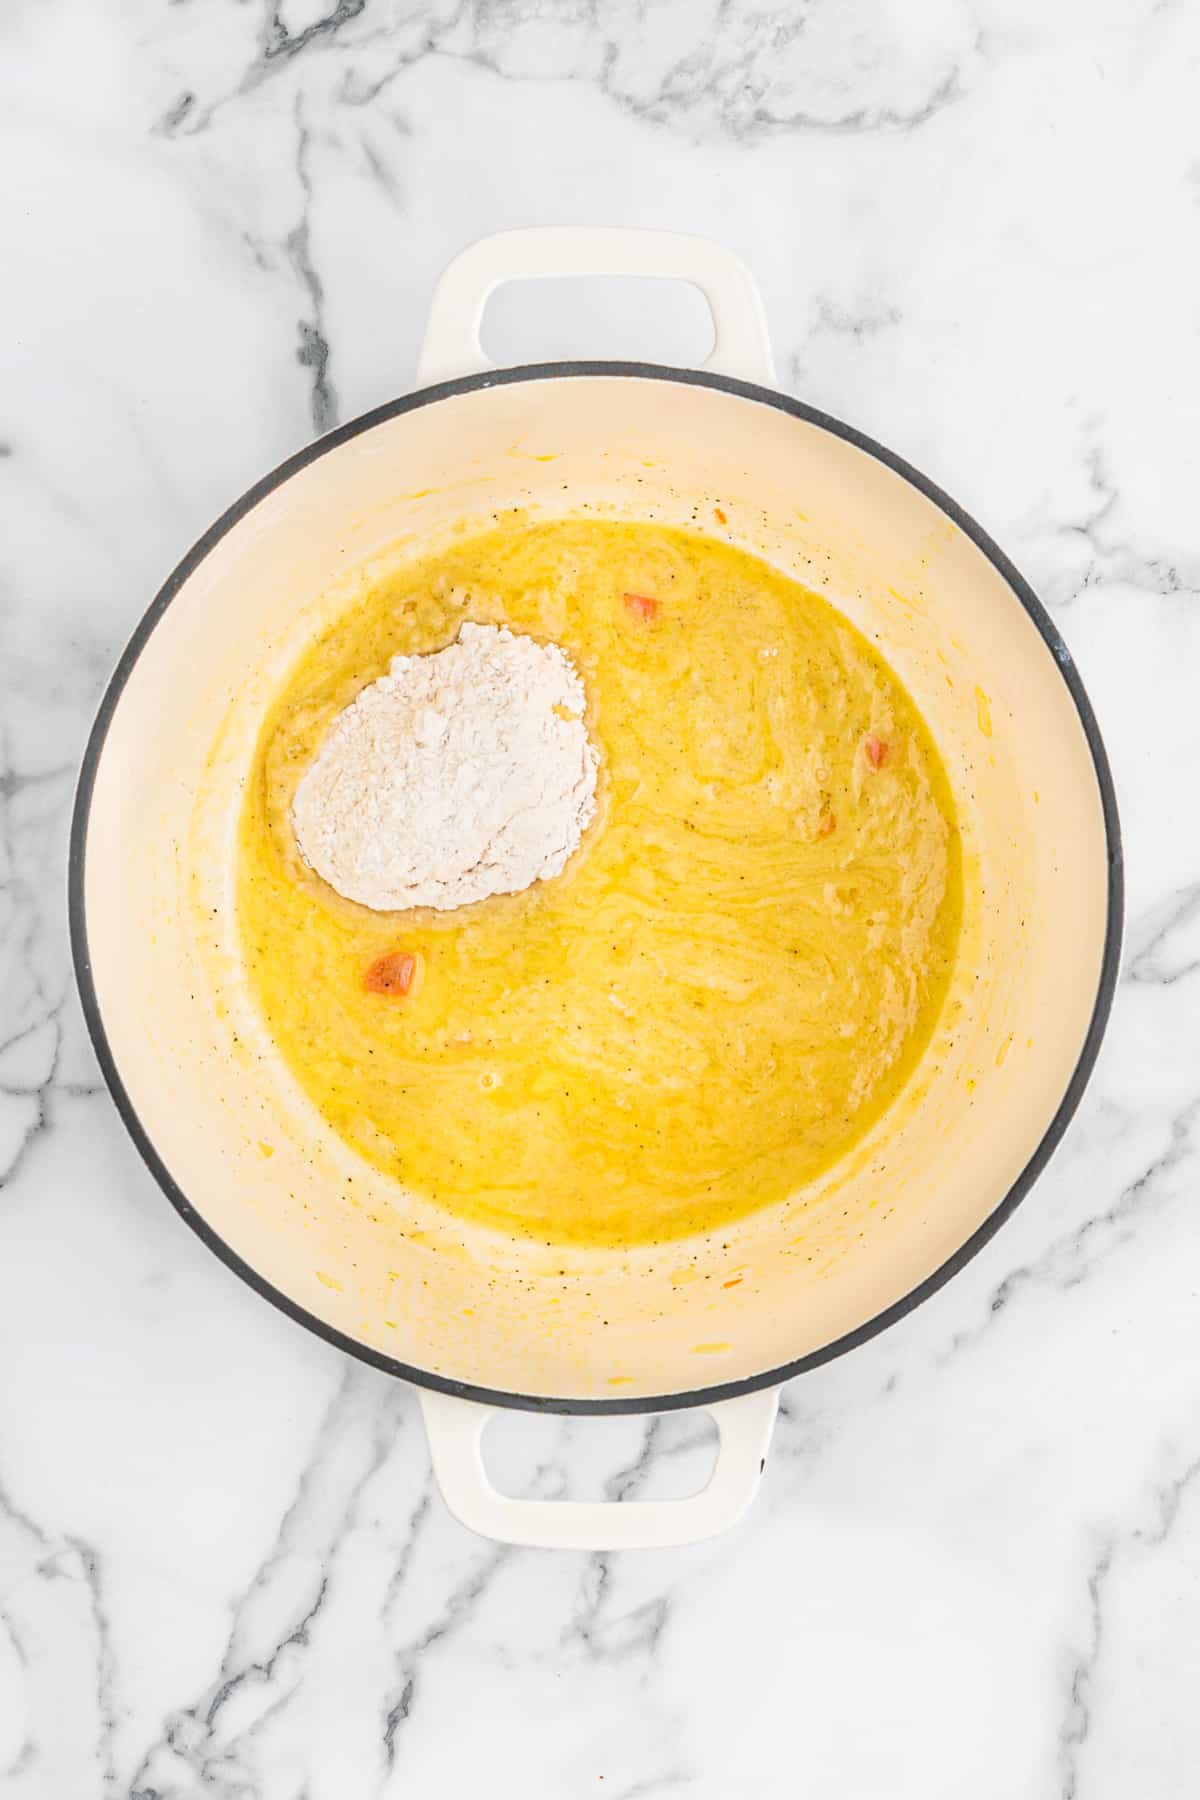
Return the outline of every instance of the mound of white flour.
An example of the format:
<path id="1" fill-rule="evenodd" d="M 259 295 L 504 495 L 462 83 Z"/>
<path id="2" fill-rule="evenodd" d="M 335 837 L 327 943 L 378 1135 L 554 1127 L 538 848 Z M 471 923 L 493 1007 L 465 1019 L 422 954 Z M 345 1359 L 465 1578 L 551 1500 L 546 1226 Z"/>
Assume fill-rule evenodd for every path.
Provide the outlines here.
<path id="1" fill-rule="evenodd" d="M 562 871 L 595 809 L 597 757 L 584 721 L 585 697 L 581 679 L 564 650 L 502 628 L 467 622 L 455 643 L 434 654 L 394 657 L 387 674 L 371 684 L 337 717 L 295 793 L 291 818 L 303 859 L 341 895 L 381 912 L 425 905 L 444 910 L 524 887 Z"/>

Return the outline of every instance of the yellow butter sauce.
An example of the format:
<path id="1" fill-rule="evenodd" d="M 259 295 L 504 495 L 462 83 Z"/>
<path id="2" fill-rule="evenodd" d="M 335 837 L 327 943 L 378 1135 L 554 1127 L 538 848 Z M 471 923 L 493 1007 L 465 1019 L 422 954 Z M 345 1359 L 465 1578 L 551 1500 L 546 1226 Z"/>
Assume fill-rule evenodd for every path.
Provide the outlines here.
<path id="1" fill-rule="evenodd" d="M 371 1163 L 460 1216 L 556 1243 L 627 1244 L 672 1238 L 729 1222 L 795 1192 L 831 1167 L 894 1099 L 926 1046 L 949 982 L 962 912 L 961 855 L 946 772 L 914 704 L 872 646 L 827 603 L 751 556 L 693 532 L 584 519 L 534 525 L 516 517 L 405 570 L 358 601 L 301 657 L 263 725 L 241 824 L 237 904 L 250 981 L 272 1036 L 298 1081 L 331 1125 Z M 583 674 L 602 764 L 602 804 L 580 850 L 559 878 L 452 913 L 376 914 L 338 897 L 301 862 L 289 824 L 293 789 L 336 713 L 397 654 L 433 651 L 453 640 L 464 617 L 559 641 Z M 422 980 L 405 997 L 366 992 L 364 971 L 395 949 L 419 954 Z M 627 604 L 627 593 L 657 601 L 654 610 Z"/>

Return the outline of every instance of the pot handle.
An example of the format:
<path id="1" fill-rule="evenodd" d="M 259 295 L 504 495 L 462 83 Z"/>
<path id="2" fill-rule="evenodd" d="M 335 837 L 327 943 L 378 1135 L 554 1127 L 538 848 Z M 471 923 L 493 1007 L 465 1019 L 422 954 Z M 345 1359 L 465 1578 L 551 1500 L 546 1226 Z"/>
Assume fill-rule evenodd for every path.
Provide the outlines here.
<path id="1" fill-rule="evenodd" d="M 750 1507 L 762 1478 L 777 1410 L 780 1389 L 769 1387 L 706 1407 L 717 1424 L 720 1442 L 712 1475 L 700 1493 L 675 1501 L 578 1502 L 518 1499 L 500 1493 L 490 1481 L 481 1454 L 482 1433 L 498 1409 L 427 1389 L 419 1391 L 435 1475 L 449 1511 L 466 1527 L 495 1541 L 528 1547 L 598 1551 L 676 1547 L 716 1535 L 734 1525 Z"/>
<path id="2" fill-rule="evenodd" d="M 705 368 L 767 385 L 774 384 L 775 374 L 764 310 L 755 279 L 740 258 L 723 246 L 703 237 L 653 230 L 617 228 L 537 227 L 492 234 L 463 250 L 447 267 L 435 289 L 418 366 L 419 387 L 492 367 L 480 342 L 480 325 L 488 299 L 499 286 L 514 280 L 577 276 L 626 276 L 675 279 L 691 283 L 702 292 L 711 312 L 716 340 Z"/>

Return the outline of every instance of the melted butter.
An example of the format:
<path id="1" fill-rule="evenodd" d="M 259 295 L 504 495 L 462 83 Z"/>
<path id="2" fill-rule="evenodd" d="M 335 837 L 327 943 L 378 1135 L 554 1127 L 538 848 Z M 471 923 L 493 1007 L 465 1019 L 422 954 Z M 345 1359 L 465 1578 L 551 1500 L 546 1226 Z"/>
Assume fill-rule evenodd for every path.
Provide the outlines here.
<path id="1" fill-rule="evenodd" d="M 895 1098 L 926 1046 L 949 983 L 961 916 L 961 858 L 947 778 L 926 727 L 897 679 L 865 640 L 824 601 L 746 554 L 700 536 L 659 527 L 578 520 L 535 526 L 515 519 L 404 572 L 347 611 L 299 662 L 263 726 L 241 827 L 237 903 L 250 979 L 272 1035 L 296 1078 L 330 1124 L 374 1165 L 458 1215 L 550 1241 L 614 1245 L 668 1239 L 726 1223 L 794 1193 L 837 1161 Z M 298 859 L 288 814 L 295 785 L 336 713 L 398 653 L 430 652 L 453 640 L 464 616 L 560 641 L 582 672 L 603 764 L 599 815 L 563 876 L 453 913 L 376 914 L 337 897 Z M 364 992 L 365 968 L 395 948 L 420 952 L 424 979 L 406 999 Z M 650 620 L 623 604 L 625 592 L 658 599 Z M 877 769 L 863 746 L 869 737 L 887 746 Z"/>

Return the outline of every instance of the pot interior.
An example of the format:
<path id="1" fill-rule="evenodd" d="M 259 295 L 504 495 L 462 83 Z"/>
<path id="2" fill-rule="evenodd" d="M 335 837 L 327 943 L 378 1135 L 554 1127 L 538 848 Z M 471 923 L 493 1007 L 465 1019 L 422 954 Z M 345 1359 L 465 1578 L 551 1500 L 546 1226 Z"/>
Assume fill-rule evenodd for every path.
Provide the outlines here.
<path id="1" fill-rule="evenodd" d="M 414 1371 L 519 1396 L 618 1405 L 741 1382 L 819 1352 L 902 1301 L 981 1229 L 1029 1164 L 1072 1083 L 1095 1006 L 1107 946 L 1109 845 L 1095 762 L 1076 704 L 1050 649 L 1004 574 L 939 506 L 883 461 L 819 423 L 723 387 L 648 373 L 562 373 L 476 385 L 389 415 L 309 456 L 188 562 L 120 688 L 95 772 L 82 877 L 90 974 L 107 1043 L 131 1107 L 174 1184 L 221 1243 L 283 1297 L 327 1328 Z M 233 917 L 232 849 L 251 751 L 266 706 L 300 647 L 367 580 L 466 521 L 519 505 L 540 518 L 582 511 L 700 526 L 719 504 L 738 543 L 827 595 L 881 648 L 918 703 L 946 760 L 963 834 L 967 894 L 960 959 L 943 1017 L 907 1091 L 852 1154 L 815 1188 L 711 1237 L 632 1251 L 556 1250 L 457 1223 L 413 1199 L 342 1146 L 302 1096 L 260 1025 L 241 971 Z"/>

